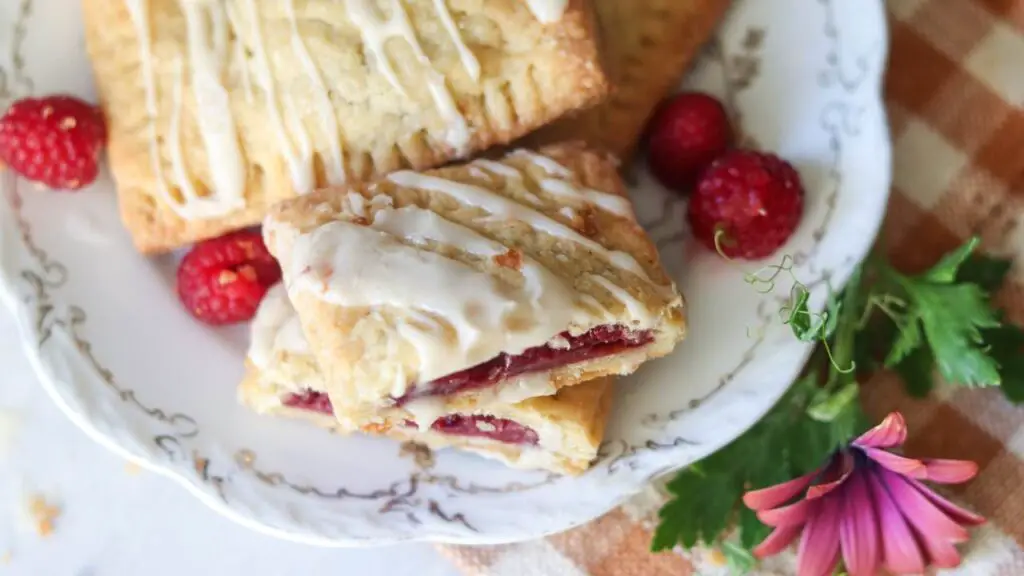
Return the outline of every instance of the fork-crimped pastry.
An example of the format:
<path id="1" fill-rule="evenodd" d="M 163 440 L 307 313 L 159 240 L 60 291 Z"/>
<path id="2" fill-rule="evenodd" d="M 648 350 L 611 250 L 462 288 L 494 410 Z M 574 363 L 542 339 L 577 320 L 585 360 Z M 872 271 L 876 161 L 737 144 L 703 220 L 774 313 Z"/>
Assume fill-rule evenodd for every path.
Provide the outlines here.
<path id="1" fill-rule="evenodd" d="M 423 173 L 397 172 L 374 184 L 328 189 L 274 207 L 263 228 L 268 248 L 281 263 L 288 292 L 324 377 L 336 414 L 357 422 L 371 422 L 383 409 L 398 408 L 420 417 L 465 410 L 492 403 L 511 404 L 604 376 L 630 373 L 646 360 L 668 354 L 684 336 L 684 301 L 662 269 L 655 248 L 636 221 L 613 160 L 577 144 L 564 144 L 533 152 L 518 150 L 498 161 L 483 160 Z"/>
<path id="2" fill-rule="evenodd" d="M 317 364 L 304 340 L 295 313 L 282 286 L 278 285 L 267 294 L 252 325 L 252 339 L 246 362 L 246 375 L 239 388 L 240 401 L 258 413 L 303 419 L 338 433 L 363 432 L 414 441 L 435 448 L 456 447 L 499 459 L 512 466 L 544 469 L 565 474 L 583 473 L 596 456 L 603 434 L 613 392 L 610 379 L 602 379 L 562 390 L 556 396 L 535 398 L 513 405 L 494 405 L 465 412 L 439 414 L 428 420 L 418 420 L 400 410 L 384 410 L 373 423 L 358 424 L 336 417 Z"/>
<path id="3" fill-rule="evenodd" d="M 516 138 L 569 112 L 595 104 L 607 92 L 588 0 L 275 0 L 83 0 L 87 44 L 109 129 L 109 157 L 117 185 L 122 217 L 142 252 L 160 252 L 258 223 L 273 202 L 324 186 L 364 181 L 397 169 L 431 167 Z"/>

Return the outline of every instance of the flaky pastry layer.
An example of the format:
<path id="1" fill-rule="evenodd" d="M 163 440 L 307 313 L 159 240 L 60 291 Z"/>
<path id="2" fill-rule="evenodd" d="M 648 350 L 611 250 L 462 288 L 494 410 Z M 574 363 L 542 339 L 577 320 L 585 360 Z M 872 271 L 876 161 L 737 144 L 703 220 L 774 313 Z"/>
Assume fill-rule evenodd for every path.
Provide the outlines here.
<path id="1" fill-rule="evenodd" d="M 592 106 L 607 93 L 589 0 L 572 0 L 556 22 L 541 23 L 521 0 L 226 0 L 218 3 L 175 0 L 83 0 L 86 38 L 101 101 L 108 122 L 110 163 L 117 185 L 121 213 L 137 247 L 144 252 L 161 252 L 259 222 L 274 202 L 330 184 L 365 181 L 397 169 L 432 167 L 514 139 L 571 111 Z"/>

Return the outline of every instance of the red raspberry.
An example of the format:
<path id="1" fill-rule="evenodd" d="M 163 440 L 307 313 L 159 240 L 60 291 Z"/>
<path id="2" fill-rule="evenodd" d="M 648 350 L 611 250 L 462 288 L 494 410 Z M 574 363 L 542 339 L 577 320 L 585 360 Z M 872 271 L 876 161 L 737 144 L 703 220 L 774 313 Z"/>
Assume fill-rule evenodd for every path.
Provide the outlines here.
<path id="1" fill-rule="evenodd" d="M 703 93 L 684 93 L 676 96 L 665 103 L 653 118 L 650 131 L 648 148 L 648 162 L 653 175 L 666 187 L 681 192 L 686 191 L 692 187 L 700 174 L 710 163 L 730 146 L 733 136 L 727 113 L 721 103 L 713 97 Z"/>
<path id="2" fill-rule="evenodd" d="M 177 286 L 180 299 L 189 312 L 199 320 L 212 325 L 222 325 L 246 321 L 254 316 L 260 302 L 269 288 L 281 279 L 281 272 L 278 264 L 266 248 L 259 232 L 247 230 L 233 233 L 197 244 L 183 259 L 177 271 Z"/>
<path id="3" fill-rule="evenodd" d="M 55 189 L 77 190 L 93 182 L 98 175 L 100 154 L 106 142 L 106 128 L 102 114 L 98 108 L 71 96 L 52 96 L 40 99 L 29 98 L 14 102 L 0 120 L 0 159 L 23 177 Z"/>
<path id="4" fill-rule="evenodd" d="M 792 235 L 802 217 L 804 192 L 799 175 L 791 165 L 774 155 L 748 151 L 731 151 L 714 161 L 702 176 L 690 201 L 688 216 L 694 236 L 711 249 L 716 249 L 716 234 L 719 235 L 717 246 L 725 256 L 732 258 L 759 259 L 771 255 Z"/>

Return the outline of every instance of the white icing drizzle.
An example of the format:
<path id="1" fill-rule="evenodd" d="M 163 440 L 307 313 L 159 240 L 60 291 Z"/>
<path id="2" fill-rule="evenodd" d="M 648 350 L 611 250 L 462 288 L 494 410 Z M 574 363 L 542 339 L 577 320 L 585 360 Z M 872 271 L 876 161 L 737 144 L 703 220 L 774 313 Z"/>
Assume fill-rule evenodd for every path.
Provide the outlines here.
<path id="1" fill-rule="evenodd" d="M 255 99 L 247 62 L 245 57 L 244 46 L 242 42 L 239 41 L 234 43 L 234 60 L 239 68 L 244 91 L 246 97 L 246 101 L 250 103 Z M 237 9 L 233 3 L 229 2 L 225 4 L 226 11 L 231 28 L 237 30 L 241 29 L 242 24 L 237 12 Z"/>
<path id="2" fill-rule="evenodd" d="M 611 314 L 596 298 L 589 294 L 580 294 L 580 301 L 592 309 L 591 313 L 603 321 L 611 321 L 615 319 Z"/>
<path id="3" fill-rule="evenodd" d="M 559 209 L 559 213 L 570 220 L 574 220 L 578 217 L 578 213 L 571 207 L 567 206 L 564 206 Z"/>
<path id="4" fill-rule="evenodd" d="M 175 64 L 175 86 L 173 94 L 173 104 L 170 122 L 170 131 L 168 137 L 168 145 L 170 149 L 171 164 L 173 176 L 187 207 L 191 201 L 198 197 L 186 169 L 184 158 L 184 153 L 181 143 L 181 115 L 184 86 L 184 62 L 179 57 Z"/>
<path id="5" fill-rule="evenodd" d="M 479 82 L 481 75 L 481 68 L 479 62 L 473 53 L 464 42 L 446 4 L 446 0 L 433 0 L 436 12 L 441 20 L 443 25 L 454 43 L 459 54 L 461 62 L 467 73 L 474 82 Z"/>
<path id="6" fill-rule="evenodd" d="M 526 4 L 537 20 L 545 24 L 556 22 L 561 19 L 568 6 L 568 0 L 526 0 Z"/>
<path id="7" fill-rule="evenodd" d="M 310 184 L 308 188 L 297 190 L 299 194 L 305 194 L 311 192 L 315 185 L 315 176 L 312 171 L 314 147 L 310 137 L 304 126 L 299 109 L 291 93 L 285 91 L 281 96 L 285 121 L 289 131 L 295 137 L 296 151 L 301 166 L 306 167 L 309 174 Z"/>
<path id="8" fill-rule="evenodd" d="M 328 143 L 331 161 L 326 167 L 328 181 L 332 184 L 343 184 L 346 180 L 346 171 L 339 131 L 339 122 L 321 74 L 302 39 L 299 29 L 294 7 L 294 0 L 286 0 L 285 8 L 292 34 L 291 38 L 292 48 L 301 62 L 304 71 L 313 87 L 312 93 L 320 122 Z"/>
<path id="9" fill-rule="evenodd" d="M 258 11 L 254 0 L 244 0 L 251 33 L 255 68 L 254 73 L 255 79 L 262 89 L 270 123 L 275 134 L 282 154 L 288 166 L 293 186 L 300 194 L 312 191 L 314 183 L 311 164 L 300 159 L 288 133 L 279 107 L 274 80 L 264 42 L 262 28 Z"/>
<path id="10" fill-rule="evenodd" d="M 570 178 L 574 175 L 571 170 L 548 157 L 525 149 L 518 149 L 508 154 L 508 158 L 522 158 L 527 160 L 536 166 L 546 171 L 548 174 L 565 178 Z"/>
<path id="11" fill-rule="evenodd" d="M 464 152 L 470 140 L 469 128 L 447 87 L 444 77 L 438 73 L 424 52 L 400 0 L 390 0 L 391 15 L 387 20 L 382 20 L 371 3 L 366 0 L 345 0 L 346 13 L 359 29 L 366 48 L 382 73 L 395 90 L 404 96 L 408 95 L 386 53 L 385 44 L 390 38 L 400 38 L 405 40 L 412 50 L 418 62 L 425 67 L 426 84 L 436 108 L 446 124 L 445 141 L 459 152 Z"/>
<path id="12" fill-rule="evenodd" d="M 569 198 L 592 204 L 606 211 L 621 217 L 631 219 L 635 218 L 631 202 L 625 197 L 588 188 L 580 188 L 569 182 L 555 179 L 546 179 L 540 182 L 541 189 L 557 197 Z"/>
<path id="13" fill-rule="evenodd" d="M 478 159 L 473 161 L 471 165 L 478 166 L 490 172 L 508 179 L 521 180 L 523 179 L 522 173 L 512 167 L 502 163 L 485 159 Z"/>
<path id="14" fill-rule="evenodd" d="M 202 3 L 183 1 L 181 5 L 185 15 L 192 94 L 196 105 L 196 121 L 205 149 L 213 186 L 210 196 L 201 199 L 201 204 L 210 207 L 201 211 L 207 215 L 221 215 L 243 208 L 245 204 L 246 171 L 234 121 L 229 95 L 221 81 L 226 56 L 227 24 L 222 6 L 215 3 Z M 207 32 L 213 30 L 213 47 Z M 175 109 L 180 108 L 180 101 L 175 100 Z"/>
<path id="15" fill-rule="evenodd" d="M 312 353 L 302 330 L 299 318 L 287 295 L 284 285 L 279 283 L 270 289 L 263 298 L 251 325 L 251 339 L 247 355 L 254 365 L 261 370 L 266 370 L 280 352 L 285 352 L 304 355 Z"/>
<path id="16" fill-rule="evenodd" d="M 153 59 L 148 0 L 124 0 L 138 37 L 140 66 L 148 119 L 147 133 L 150 161 L 156 182 L 156 194 L 182 219 L 196 219 L 218 217 L 244 207 L 245 173 L 227 94 L 219 83 L 226 51 L 227 35 L 224 14 L 208 6 L 208 21 L 198 22 L 205 17 L 199 6 L 188 3 L 181 5 L 186 21 L 189 58 L 193 70 L 192 87 L 197 109 L 196 120 L 208 157 L 214 188 L 208 197 L 200 197 L 196 192 L 187 171 L 180 145 L 181 110 L 183 106 L 183 62 L 179 59 L 176 64 L 170 133 L 168 139 L 173 173 L 184 202 L 179 201 L 170 194 L 160 155 L 156 124 L 159 113 L 157 90 Z M 206 31 L 208 27 L 213 29 L 212 45 Z"/>
<path id="17" fill-rule="evenodd" d="M 643 267 L 629 254 L 619 251 L 612 251 L 542 213 L 480 187 L 408 171 L 398 171 L 387 177 L 397 185 L 449 195 L 465 204 L 478 207 L 496 216 L 522 221 L 541 232 L 577 243 L 598 254 L 616 266 L 629 271 L 653 284 Z"/>
<path id="18" fill-rule="evenodd" d="M 483 168 L 493 174 L 501 176 L 509 180 L 514 180 L 520 182 L 524 181 L 523 174 L 515 168 L 506 164 L 485 159 L 476 159 L 470 165 L 470 169 L 477 167 Z M 544 203 L 542 199 L 532 192 L 523 187 L 524 196 L 533 206 L 542 206 Z"/>
<path id="19" fill-rule="evenodd" d="M 337 220 L 298 237 L 289 260 L 289 289 L 307 291 L 331 303 L 348 307 L 392 308 L 403 311 L 418 310 L 399 330 L 419 355 L 419 373 L 411 376 L 424 383 L 489 360 L 501 353 L 517 354 L 531 347 L 542 345 L 575 323 L 593 323 L 575 304 L 573 292 L 560 278 L 532 259 L 524 258 L 520 270 L 524 280 L 521 288 L 504 284 L 495 277 L 437 253 L 403 243 L 399 239 L 419 245 L 434 242 L 446 246 L 455 246 L 477 257 L 489 258 L 506 253 L 507 248 L 465 227 L 418 207 L 379 210 L 369 227 Z M 449 342 L 438 321 L 443 321 L 455 332 L 457 342 Z"/>
<path id="20" fill-rule="evenodd" d="M 608 291 L 611 295 L 625 306 L 628 313 L 636 325 L 647 326 L 652 324 L 655 319 L 644 304 L 632 295 L 626 290 L 610 281 L 604 277 L 599 275 L 589 275 L 590 279 L 601 286 Z"/>
<path id="21" fill-rule="evenodd" d="M 148 120 L 147 131 L 150 162 L 156 178 L 156 186 L 157 192 L 167 204 L 176 210 L 178 205 L 171 195 L 168 189 L 158 148 L 156 121 L 158 114 L 157 97 L 152 55 L 152 42 L 149 23 L 149 11 L 148 0 L 126 0 L 126 5 L 138 37 L 140 65 L 145 95 L 146 107 Z"/>

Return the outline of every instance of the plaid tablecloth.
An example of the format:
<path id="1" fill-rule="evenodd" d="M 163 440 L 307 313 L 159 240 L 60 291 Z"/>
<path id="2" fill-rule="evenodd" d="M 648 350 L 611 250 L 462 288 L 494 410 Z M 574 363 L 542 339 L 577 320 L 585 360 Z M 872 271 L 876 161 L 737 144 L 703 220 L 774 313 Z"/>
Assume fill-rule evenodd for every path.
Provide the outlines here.
<path id="1" fill-rule="evenodd" d="M 1024 0 L 888 0 L 893 41 L 886 89 L 896 155 L 893 194 L 883 236 L 892 261 L 909 271 L 926 266 L 971 235 L 981 235 L 986 251 L 1016 257 L 1015 270 L 997 298 L 1013 321 L 1024 324 L 1024 178 Z M 905 397 L 893 375 L 880 374 L 865 386 L 866 410 L 877 420 L 893 409 L 904 413 L 912 434 L 906 446 L 907 453 L 975 460 L 982 471 L 972 483 L 954 489 L 953 496 L 991 520 L 974 533 L 964 564 L 952 574 L 1024 575 L 1024 410 L 1007 404 L 998 390 L 969 390 L 941 387 L 932 398 L 923 402 Z M 662 498 L 657 486 L 645 494 L 593 523 L 563 534 L 527 543 L 479 548 L 451 547 L 440 548 L 467 574 L 475 576 L 651 576 L 725 573 L 724 558 L 713 550 L 699 550 L 690 555 L 648 553 L 651 533 Z M 759 574 L 793 574 L 793 558 L 780 558 L 761 568 Z"/>

